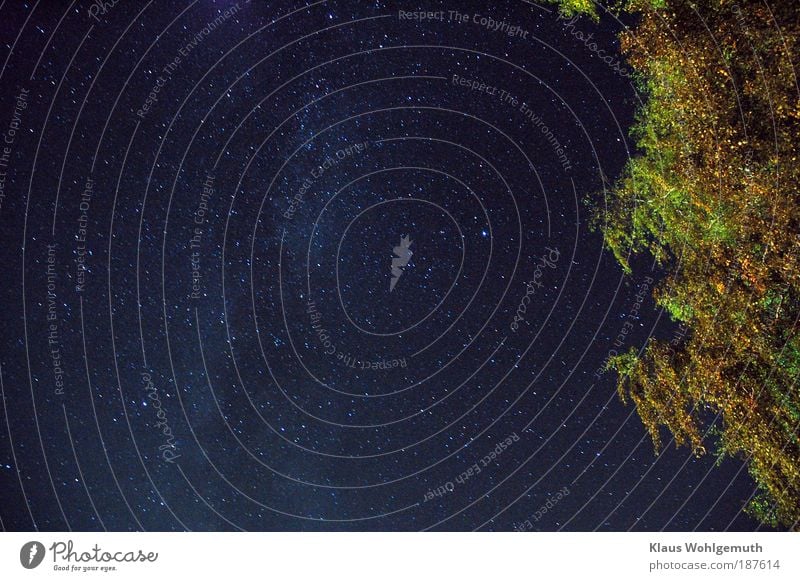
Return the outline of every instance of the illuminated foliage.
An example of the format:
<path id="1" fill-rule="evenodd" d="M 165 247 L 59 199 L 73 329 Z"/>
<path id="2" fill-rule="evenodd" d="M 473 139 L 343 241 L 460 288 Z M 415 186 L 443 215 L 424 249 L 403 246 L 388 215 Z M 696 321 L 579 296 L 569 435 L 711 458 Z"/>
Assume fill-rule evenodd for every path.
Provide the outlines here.
<path id="1" fill-rule="evenodd" d="M 639 150 L 606 198 L 608 211 L 596 217 L 606 243 L 627 272 L 629 252 L 650 252 L 670 275 L 655 291 L 656 300 L 675 320 L 687 323 L 692 333 L 679 347 L 652 340 L 640 357 L 633 351 L 613 359 L 608 366 L 617 370 L 619 395 L 633 402 L 657 448 L 660 444 L 659 427 L 666 426 L 678 442 L 690 445 L 697 454 L 704 453 L 702 418 L 720 414 L 718 454 L 744 457 L 760 491 L 748 509 L 765 523 L 797 528 L 800 517 L 800 387 L 800 334 L 797 329 L 800 312 L 800 169 L 797 147 L 800 119 L 797 78 L 800 50 L 800 9 L 795 0 L 741 1 L 631 0 L 624 7 L 639 14 L 638 25 L 621 36 L 621 47 L 635 71 L 645 101 L 632 132 Z"/>
<path id="2" fill-rule="evenodd" d="M 571 17 L 577 15 L 585 15 L 595 20 L 599 19 L 594 0 L 545 0 L 546 3 L 558 5 L 558 9 L 562 16 L 567 17 Z"/>

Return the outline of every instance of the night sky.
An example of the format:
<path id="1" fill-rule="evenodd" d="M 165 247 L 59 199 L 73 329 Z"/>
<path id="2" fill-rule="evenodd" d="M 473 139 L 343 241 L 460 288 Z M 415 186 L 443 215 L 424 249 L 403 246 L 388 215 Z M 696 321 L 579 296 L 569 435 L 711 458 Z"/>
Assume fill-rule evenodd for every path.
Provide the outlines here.
<path id="1" fill-rule="evenodd" d="M 592 212 L 603 212 L 603 188 L 618 175 L 633 150 L 628 134 L 639 99 L 614 36 L 624 24 L 605 14 L 601 22 L 560 20 L 551 8 L 524 1 L 456 3 L 458 13 L 438 3 L 342 1 L 33 1 L 0 1 L 0 133 L 0 378 L 0 522 L 4 530 L 571 530 L 757 530 L 758 524 L 741 511 L 755 489 L 743 463 L 728 459 L 715 469 L 713 453 L 699 459 L 670 441 L 657 456 L 633 406 L 620 403 L 613 374 L 601 372 L 607 355 L 643 346 L 650 336 L 679 342 L 683 333 L 651 300 L 651 287 L 665 276 L 644 256 L 625 277 L 591 225 Z"/>

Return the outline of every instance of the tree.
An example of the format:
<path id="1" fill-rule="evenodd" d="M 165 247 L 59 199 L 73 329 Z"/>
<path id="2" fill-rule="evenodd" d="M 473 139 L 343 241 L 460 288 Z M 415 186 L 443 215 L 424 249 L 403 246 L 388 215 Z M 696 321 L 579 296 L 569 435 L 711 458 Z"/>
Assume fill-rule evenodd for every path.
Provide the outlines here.
<path id="1" fill-rule="evenodd" d="M 646 99 L 632 132 L 639 149 L 605 199 L 608 211 L 597 214 L 595 223 L 604 232 L 605 242 L 627 272 L 629 252 L 649 252 L 670 273 L 654 292 L 657 303 L 692 330 L 687 340 L 677 347 L 653 340 L 639 357 L 634 350 L 610 360 L 609 367 L 617 371 L 620 397 L 633 402 L 656 447 L 660 446 L 659 427 L 666 426 L 677 440 L 700 454 L 705 452 L 701 427 L 707 411 L 720 414 L 718 454 L 743 456 L 761 492 L 747 509 L 765 523 L 797 528 L 800 517 L 800 387 L 800 191 L 800 163 L 796 140 L 800 130 L 800 105 L 797 76 L 800 47 L 800 12 L 795 0 L 740 1 L 726 0 L 630 0 L 617 8 L 639 14 L 638 25 L 621 35 L 621 44 Z"/>

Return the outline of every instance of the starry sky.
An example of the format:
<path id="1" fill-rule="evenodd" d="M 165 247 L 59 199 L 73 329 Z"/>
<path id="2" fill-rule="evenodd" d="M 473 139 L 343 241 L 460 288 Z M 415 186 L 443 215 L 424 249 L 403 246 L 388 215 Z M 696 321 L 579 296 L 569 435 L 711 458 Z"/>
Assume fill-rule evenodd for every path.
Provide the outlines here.
<path id="1" fill-rule="evenodd" d="M 605 188 L 634 153 L 628 134 L 639 99 L 615 37 L 624 24 L 606 13 L 600 23 L 560 18 L 551 8 L 526 1 L 423 3 L 384 1 L 44 1 L 0 1 L 0 238 L 0 388 L 0 520 L 3 530 L 552 531 L 755 530 L 759 525 L 741 511 L 755 488 L 742 462 L 695 457 L 670 441 L 657 456 L 632 406 L 620 403 L 612 374 L 601 370 L 610 353 L 642 348 L 650 336 L 680 342 L 685 332 L 654 305 L 649 292 L 664 275 L 644 256 L 625 277 L 591 225 L 592 215 L 602 215 Z"/>

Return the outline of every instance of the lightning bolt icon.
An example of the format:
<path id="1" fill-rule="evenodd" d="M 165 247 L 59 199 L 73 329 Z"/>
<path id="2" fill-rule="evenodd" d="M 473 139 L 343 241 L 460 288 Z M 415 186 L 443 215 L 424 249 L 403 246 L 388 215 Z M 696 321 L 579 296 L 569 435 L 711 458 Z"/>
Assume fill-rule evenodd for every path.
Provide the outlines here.
<path id="1" fill-rule="evenodd" d="M 38 547 L 35 543 L 30 547 L 29 554 L 29 560 L 28 564 L 30 565 L 33 562 L 34 558 L 38 552 Z"/>
<path id="2" fill-rule="evenodd" d="M 409 248 L 412 243 L 409 236 L 407 235 L 401 237 L 399 246 L 393 247 L 394 257 L 392 257 L 392 262 L 390 288 L 388 289 L 392 292 L 403 273 L 403 269 L 407 266 L 413 253 Z"/>

